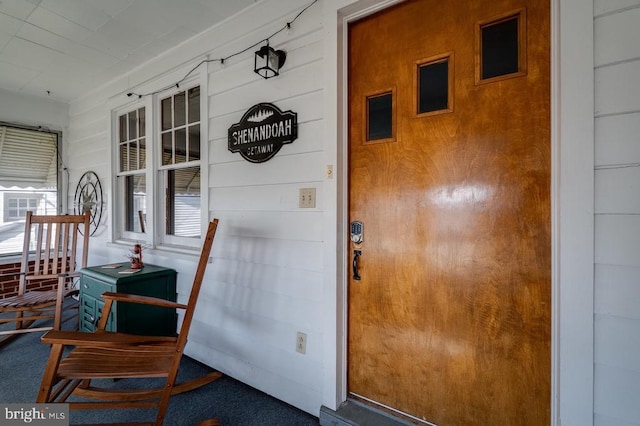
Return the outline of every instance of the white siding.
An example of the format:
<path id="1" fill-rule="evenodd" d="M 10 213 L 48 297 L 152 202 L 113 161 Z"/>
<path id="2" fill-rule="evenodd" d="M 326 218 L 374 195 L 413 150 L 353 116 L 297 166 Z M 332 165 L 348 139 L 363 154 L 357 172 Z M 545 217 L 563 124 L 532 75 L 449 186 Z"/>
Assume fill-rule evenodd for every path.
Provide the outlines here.
<path id="1" fill-rule="evenodd" d="M 323 239 L 323 141 L 322 136 L 323 110 L 322 6 L 319 2 L 301 16 L 292 27 L 271 39 L 270 44 L 287 52 L 287 60 L 278 78 L 264 80 L 253 72 L 254 48 L 221 64 L 216 62 L 201 65 L 208 75 L 207 94 L 208 113 L 209 217 L 220 217 L 220 226 L 212 252 L 213 262 L 209 266 L 187 346 L 187 354 L 238 379 L 315 415 L 319 414 L 323 393 Z M 183 76 L 176 70 L 203 57 L 220 58 L 236 52 L 274 33 L 309 3 L 295 0 L 267 0 L 256 4 L 241 14 L 213 28 L 123 77 L 72 103 L 68 143 L 71 183 L 87 170 L 94 170 L 102 179 L 108 207 L 113 208 L 112 173 L 109 161 L 109 118 L 112 110 L 128 104 L 127 92 L 145 93 L 150 86 L 171 84 Z M 284 146 L 272 160 L 260 164 L 250 163 L 227 150 L 227 129 L 239 120 L 247 109 L 258 102 L 272 102 L 281 109 L 298 112 L 298 140 Z M 184 298 L 192 278 L 195 258 L 147 250 L 144 262 L 170 265 L 178 270 L 179 299 Z M 110 242 L 111 209 L 94 240 L 91 263 L 121 261 L 130 247 L 99 243 Z M 298 190 L 303 187 L 316 187 L 318 196 L 316 209 L 298 209 Z M 297 331 L 307 333 L 307 353 L 303 355 L 294 351 Z"/>
<path id="2" fill-rule="evenodd" d="M 320 312 L 322 276 L 322 200 L 318 200 L 316 209 L 299 209 L 296 204 L 299 187 L 322 187 L 322 142 L 317 131 L 322 119 L 321 38 L 321 8 L 315 6 L 294 23 L 293 31 L 270 41 L 274 47 L 287 51 L 287 60 L 278 79 L 263 80 L 253 73 L 253 54 L 243 55 L 223 66 L 210 67 L 209 90 L 210 148 L 210 208 L 223 223 L 225 233 L 219 244 L 219 257 L 214 282 L 207 292 L 208 307 L 191 338 L 193 353 L 200 359 L 225 371 L 237 378 L 318 416 L 322 392 L 322 320 Z M 227 130 L 253 104 L 264 101 L 273 102 L 281 109 L 298 112 L 298 140 L 283 147 L 273 159 L 261 164 L 250 163 L 227 150 Z M 260 32 L 270 33 L 284 24 L 282 16 L 292 15 L 291 2 L 277 2 L 280 11 L 269 21 L 269 13 L 263 12 Z M 297 330 L 309 335 L 306 355 L 296 354 L 294 344 Z M 260 39 L 257 34 L 240 37 L 224 47 L 225 53 L 241 50 L 251 38 Z M 242 17 L 244 31 L 253 27 L 249 17 Z"/>
<path id="3" fill-rule="evenodd" d="M 640 64 L 640 2 L 632 0 L 605 1 L 596 0 L 594 28 L 595 36 L 595 133 L 596 137 L 595 212 L 595 233 L 594 358 L 595 362 L 594 421 L 595 426 L 640 426 L 640 296 L 640 175 Z"/>
<path id="4" fill-rule="evenodd" d="M 618 13 L 616 12 L 627 10 L 625 9 L 636 7 L 640 4 L 640 0 L 594 0 L 594 13 L 596 17 L 601 16 L 605 14 Z"/>

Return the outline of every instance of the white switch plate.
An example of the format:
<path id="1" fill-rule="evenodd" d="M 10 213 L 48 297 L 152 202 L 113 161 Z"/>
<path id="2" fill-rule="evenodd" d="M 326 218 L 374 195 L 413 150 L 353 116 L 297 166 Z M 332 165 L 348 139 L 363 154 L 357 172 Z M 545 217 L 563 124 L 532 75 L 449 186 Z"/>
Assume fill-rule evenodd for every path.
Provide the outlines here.
<path id="1" fill-rule="evenodd" d="M 300 188 L 299 193 L 299 208 L 316 208 L 316 188 Z"/>

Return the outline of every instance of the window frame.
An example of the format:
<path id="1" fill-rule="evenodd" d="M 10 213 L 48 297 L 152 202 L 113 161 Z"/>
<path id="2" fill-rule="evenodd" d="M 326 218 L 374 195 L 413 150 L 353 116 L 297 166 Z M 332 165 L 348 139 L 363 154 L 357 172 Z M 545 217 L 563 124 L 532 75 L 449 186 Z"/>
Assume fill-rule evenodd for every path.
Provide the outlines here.
<path id="1" fill-rule="evenodd" d="M 175 170 L 196 167 L 200 167 L 200 209 L 202 215 L 203 205 L 203 193 L 208 191 L 208 182 L 203 179 L 202 163 L 204 142 L 202 126 L 203 122 L 203 87 L 195 82 L 191 82 L 157 96 L 155 103 L 157 107 L 158 121 L 154 129 L 157 133 L 157 153 L 154 154 L 157 165 L 156 171 L 158 184 L 156 209 L 160 212 L 163 219 L 162 224 L 158 223 L 156 231 L 158 232 L 160 238 L 165 245 L 179 247 L 187 247 L 192 246 L 193 241 L 198 239 L 191 237 L 184 237 L 166 234 L 166 221 L 167 215 L 165 198 L 168 185 L 168 178 L 171 170 Z M 200 86 L 200 159 L 190 162 L 187 161 L 178 163 L 174 160 L 172 164 L 162 165 L 162 140 L 161 133 L 163 133 L 161 121 L 161 104 L 162 100 L 171 97 L 172 115 L 173 117 L 174 96 L 182 92 L 186 95 L 188 91 L 196 86 Z M 205 225 L 201 219 L 200 224 L 201 235 Z M 184 125 L 185 130 L 189 128 L 188 117 Z M 173 142 L 174 149 L 171 157 L 175 156 L 175 141 Z M 175 131 L 176 127 L 171 127 L 171 132 Z M 160 194 L 160 185 L 162 185 L 163 190 Z M 189 103 L 185 95 L 185 104 Z M 185 137 L 188 139 L 188 130 Z"/>
<path id="2" fill-rule="evenodd" d="M 362 132 L 363 138 L 362 143 L 367 145 L 372 144 L 379 144 L 397 142 L 397 110 L 398 106 L 397 101 L 397 91 L 395 86 L 394 86 L 365 93 L 362 99 L 363 104 L 362 113 L 363 114 L 362 119 L 363 127 Z M 369 104 L 369 99 L 385 96 L 391 94 L 391 127 L 391 136 L 389 137 L 376 139 L 369 139 L 369 121 L 370 117 Z"/>
<path id="3" fill-rule="evenodd" d="M 523 77 L 527 75 L 527 21 L 526 8 L 520 8 L 475 23 L 475 84 L 478 86 L 515 78 Z M 488 78 L 482 78 L 482 32 L 483 28 L 499 24 L 517 18 L 518 26 L 518 70 L 515 72 Z"/>
<path id="4" fill-rule="evenodd" d="M 113 137 L 111 142 L 114 153 L 112 157 L 112 169 L 114 172 L 114 199 L 119 202 L 115 203 L 119 208 L 113 212 L 113 216 L 116 222 L 114 228 L 119 239 L 130 241 L 144 241 L 148 240 L 147 234 L 142 232 L 126 231 L 126 225 L 127 221 L 126 214 L 126 207 L 127 203 L 123 200 L 126 194 L 126 176 L 134 176 L 143 174 L 148 177 L 149 162 L 149 158 L 152 153 L 152 138 L 149 133 L 150 125 L 148 117 L 149 111 L 147 103 L 136 100 L 119 109 L 114 111 L 113 116 L 114 128 Z M 146 163 L 143 168 L 121 172 L 120 167 L 120 116 L 127 115 L 131 112 L 139 110 L 145 108 L 145 135 Z M 149 207 L 149 194 L 147 190 L 147 199 L 146 203 Z"/>
<path id="5" fill-rule="evenodd" d="M 63 131 L 43 127 L 0 121 L 0 127 L 5 127 L 23 131 L 51 134 L 55 139 L 55 168 L 55 199 L 49 198 L 50 191 L 44 188 L 27 189 L 34 185 L 28 180 L 22 181 L 21 178 L 16 178 L 16 183 L 8 186 L 0 186 L 0 223 L 4 218 L 8 218 L 9 200 L 14 198 L 19 199 L 25 199 L 38 198 L 39 204 L 34 211 L 38 214 L 60 214 L 64 212 L 73 211 L 73 205 L 68 204 L 68 187 L 69 173 L 62 162 L 63 152 Z M 22 242 L 14 251 L 0 252 L 0 264 L 7 264 L 19 259 L 22 252 Z M 25 218 L 12 218 L 5 223 L 17 224 Z M 43 200 L 51 202 L 51 209 L 42 206 Z M 24 231 L 24 224 L 18 227 Z"/>
<path id="6" fill-rule="evenodd" d="M 206 64 L 197 68 L 177 86 L 174 82 L 179 80 L 200 61 L 197 61 L 164 76 L 142 88 L 136 88 L 135 92 L 152 93 L 137 97 L 125 103 L 118 103 L 114 100 L 110 106 L 110 142 L 113 197 L 114 201 L 111 205 L 112 228 L 111 241 L 115 244 L 121 244 L 129 246 L 133 243 L 141 243 L 151 249 L 190 253 L 200 248 L 209 217 L 208 176 L 208 73 Z M 200 86 L 200 159 L 197 164 L 200 169 L 200 218 L 199 223 L 200 233 L 199 237 L 177 237 L 165 234 L 165 219 L 166 215 L 164 191 L 166 183 L 164 179 L 168 167 L 162 166 L 161 127 L 161 100 L 180 92 L 186 92 L 196 86 Z M 146 161 L 145 167 L 146 185 L 146 201 L 147 211 L 145 223 L 146 233 L 126 231 L 126 213 L 124 180 L 117 177 L 128 175 L 134 175 L 138 172 L 119 172 L 119 115 L 145 107 Z M 179 163 L 181 167 L 196 167 L 195 163 Z"/>
<path id="7" fill-rule="evenodd" d="M 7 222 L 12 222 L 24 220 L 26 216 L 26 212 L 30 210 L 38 212 L 38 206 L 44 196 L 38 193 L 31 193 L 19 192 L 13 193 L 9 192 L 5 192 L 4 202 L 5 208 L 5 218 Z M 21 208 L 20 201 L 26 201 L 27 206 Z M 16 201 L 17 204 L 15 209 L 11 206 L 11 201 Z M 11 211 L 16 210 L 17 214 L 16 216 L 11 216 Z M 31 201 L 35 201 L 35 206 L 33 207 L 29 206 Z"/>
<path id="8" fill-rule="evenodd" d="M 413 98 L 414 118 L 421 118 L 444 114 L 452 113 L 456 110 L 454 109 L 455 99 L 455 65 L 454 52 L 450 51 L 442 54 L 433 56 L 415 61 L 413 72 Z M 440 63 L 447 62 L 448 66 L 447 72 L 448 76 L 447 99 L 447 108 L 423 112 L 419 112 L 420 86 L 420 71 L 421 67 Z"/>

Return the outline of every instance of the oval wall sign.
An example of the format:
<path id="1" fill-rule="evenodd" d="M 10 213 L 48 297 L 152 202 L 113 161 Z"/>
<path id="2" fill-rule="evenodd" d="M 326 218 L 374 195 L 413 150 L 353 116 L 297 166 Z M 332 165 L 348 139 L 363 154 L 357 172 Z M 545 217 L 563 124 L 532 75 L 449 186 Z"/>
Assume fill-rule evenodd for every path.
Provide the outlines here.
<path id="1" fill-rule="evenodd" d="M 283 112 L 277 107 L 270 103 L 260 103 L 251 107 L 242 117 L 239 123 L 233 124 L 228 130 L 228 149 L 232 152 L 238 152 L 245 160 L 256 163 L 264 162 L 270 159 L 286 144 L 293 142 L 297 137 L 297 113 L 290 111 Z"/>

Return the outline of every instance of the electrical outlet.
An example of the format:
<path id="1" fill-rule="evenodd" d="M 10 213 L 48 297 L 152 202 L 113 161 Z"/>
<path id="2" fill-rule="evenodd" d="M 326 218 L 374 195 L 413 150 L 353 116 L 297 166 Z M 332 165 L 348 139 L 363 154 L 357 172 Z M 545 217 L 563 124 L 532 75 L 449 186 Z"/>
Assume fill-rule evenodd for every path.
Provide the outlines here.
<path id="1" fill-rule="evenodd" d="M 316 208 L 316 188 L 300 188 L 299 193 L 299 208 Z"/>
<path id="2" fill-rule="evenodd" d="M 301 332 L 297 332 L 296 343 L 296 351 L 302 354 L 306 354 L 306 348 L 307 336 L 306 334 Z"/>

